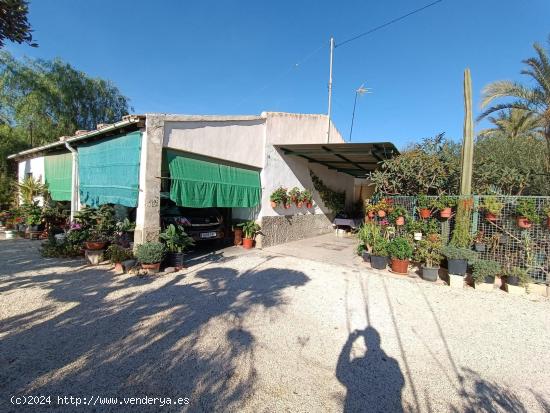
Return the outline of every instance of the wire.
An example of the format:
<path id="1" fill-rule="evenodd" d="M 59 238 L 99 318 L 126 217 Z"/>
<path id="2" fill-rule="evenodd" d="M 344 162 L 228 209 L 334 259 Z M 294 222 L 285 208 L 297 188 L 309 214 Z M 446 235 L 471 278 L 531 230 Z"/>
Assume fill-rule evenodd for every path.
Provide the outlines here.
<path id="1" fill-rule="evenodd" d="M 410 16 L 420 12 L 439 3 L 444 0 L 437 0 L 418 9 L 412 11 L 406 14 L 396 18 L 374 28 L 355 36 L 340 43 L 334 46 L 336 48 L 358 39 L 379 30 L 399 21 L 404 19 Z"/>

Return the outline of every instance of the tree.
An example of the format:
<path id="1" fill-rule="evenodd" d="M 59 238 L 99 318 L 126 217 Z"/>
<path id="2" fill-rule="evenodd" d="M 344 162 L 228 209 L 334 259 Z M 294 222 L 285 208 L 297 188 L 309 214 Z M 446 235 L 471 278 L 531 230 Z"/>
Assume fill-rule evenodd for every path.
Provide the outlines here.
<path id="1" fill-rule="evenodd" d="M 31 60 L 17 61 L 8 52 L 0 52 L 0 207 L 6 207 L 13 198 L 12 190 L 16 172 L 6 159 L 8 155 L 31 147 L 56 141 L 60 136 L 71 136 L 79 129 L 94 130 L 98 123 L 113 123 L 129 112 L 128 100 L 111 82 L 97 78 L 93 78 L 61 61 Z"/>
<path id="2" fill-rule="evenodd" d="M 504 98 L 509 98 L 509 100 L 488 108 L 479 116 L 479 120 L 493 113 L 511 109 L 515 109 L 529 115 L 533 121 L 539 123 L 546 142 L 546 152 L 545 169 L 547 173 L 550 173 L 550 58 L 548 52 L 539 44 L 535 42 L 534 47 L 537 56 L 522 61 L 527 67 L 520 73 L 531 78 L 533 82 L 533 86 L 526 86 L 516 82 L 510 81 L 497 81 L 486 86 L 483 91 L 482 107 L 488 106 L 492 101 Z M 550 45 L 550 35 L 548 40 Z"/>
<path id="3" fill-rule="evenodd" d="M 6 40 L 18 43 L 26 43 L 33 47 L 37 47 L 37 44 L 33 40 L 31 27 L 27 19 L 28 9 L 28 0 L 0 0 L 0 49 L 4 46 Z"/>
<path id="4" fill-rule="evenodd" d="M 398 156 L 382 162 L 380 168 L 371 174 L 370 178 L 377 192 L 387 195 L 410 195 L 425 194 L 436 195 L 445 193 L 450 194 L 458 193 L 460 170 L 460 145 L 444 138 L 444 134 L 440 134 L 435 137 L 424 139 L 420 144 L 416 144 L 406 150 Z"/>
<path id="5" fill-rule="evenodd" d="M 527 138 L 539 139 L 544 137 L 543 135 L 539 117 L 534 116 L 533 112 L 527 112 L 517 109 L 501 110 L 496 117 L 492 116 L 488 116 L 487 118 L 494 126 L 494 127 L 482 130 L 478 135 L 480 137 L 507 137 L 512 139 Z"/>

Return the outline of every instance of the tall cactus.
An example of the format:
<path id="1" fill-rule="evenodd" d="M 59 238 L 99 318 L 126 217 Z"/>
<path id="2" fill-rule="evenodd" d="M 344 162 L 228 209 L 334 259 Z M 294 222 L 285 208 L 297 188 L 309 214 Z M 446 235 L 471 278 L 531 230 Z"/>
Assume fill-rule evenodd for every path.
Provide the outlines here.
<path id="1" fill-rule="evenodd" d="M 472 170 L 473 168 L 473 152 L 474 148 L 473 137 L 474 132 L 473 127 L 472 100 L 472 91 L 470 71 L 467 67 L 464 73 L 464 106 L 465 110 L 463 136 L 461 167 L 460 196 L 471 195 Z"/>

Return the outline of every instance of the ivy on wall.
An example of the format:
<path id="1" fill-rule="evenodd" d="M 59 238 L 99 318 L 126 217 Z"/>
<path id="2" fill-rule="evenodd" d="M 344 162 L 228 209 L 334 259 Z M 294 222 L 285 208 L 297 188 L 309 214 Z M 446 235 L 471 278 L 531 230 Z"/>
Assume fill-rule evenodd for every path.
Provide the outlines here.
<path id="1" fill-rule="evenodd" d="M 331 189 L 326 186 L 323 181 L 310 170 L 310 174 L 315 190 L 318 191 L 321 198 L 325 206 L 335 213 L 338 213 L 343 211 L 345 207 L 345 192 L 338 192 Z"/>

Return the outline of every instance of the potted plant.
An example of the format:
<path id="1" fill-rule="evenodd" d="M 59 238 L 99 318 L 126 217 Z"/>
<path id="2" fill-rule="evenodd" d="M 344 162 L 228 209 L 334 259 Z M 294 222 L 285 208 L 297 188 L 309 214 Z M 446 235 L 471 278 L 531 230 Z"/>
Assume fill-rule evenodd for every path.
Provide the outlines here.
<path id="1" fill-rule="evenodd" d="M 386 217 L 387 211 L 389 207 L 389 205 L 387 201 L 383 199 L 383 200 L 380 201 L 375 205 L 378 217 L 382 218 Z"/>
<path id="2" fill-rule="evenodd" d="M 413 235 L 413 240 L 417 241 L 421 240 L 423 236 L 423 223 L 419 221 L 415 221 L 414 219 L 409 219 L 406 224 L 407 232 Z"/>
<path id="3" fill-rule="evenodd" d="M 243 242 L 243 246 L 245 249 L 249 249 L 253 248 L 254 244 L 254 240 L 256 235 L 259 231 L 260 227 L 255 221 L 251 220 L 252 221 L 247 221 L 238 225 L 242 227 L 244 236 Z"/>
<path id="4" fill-rule="evenodd" d="M 302 208 L 301 192 L 299 188 L 297 187 L 293 187 L 288 193 L 289 196 L 292 203 L 293 203 L 297 206 L 295 207 Z"/>
<path id="5" fill-rule="evenodd" d="M 495 277 L 499 276 L 502 272 L 502 268 L 498 262 L 491 260 L 480 259 L 475 261 L 472 266 L 472 277 L 476 285 L 477 284 L 494 284 Z"/>
<path id="6" fill-rule="evenodd" d="M 183 227 L 179 225 L 169 224 L 163 232 L 160 233 L 159 238 L 164 242 L 166 249 L 165 265 L 168 267 L 174 267 L 178 270 L 184 267 L 184 253 L 185 249 L 195 244 L 194 240 L 186 234 Z"/>
<path id="7" fill-rule="evenodd" d="M 441 231 L 440 222 L 435 218 L 431 218 L 420 222 L 422 234 L 426 235 L 428 239 L 436 240 L 440 239 L 440 235 Z"/>
<path id="8" fill-rule="evenodd" d="M 550 206 L 548 206 L 543 209 L 544 216 L 546 219 L 546 225 L 549 230 L 550 228 Z"/>
<path id="9" fill-rule="evenodd" d="M 484 234 L 484 232 L 480 230 L 480 232 L 479 230 L 473 240 L 474 242 L 474 248 L 476 252 L 485 252 L 486 250 L 486 244 Z"/>
<path id="10" fill-rule="evenodd" d="M 430 208 L 431 204 L 427 195 L 421 194 L 417 196 L 417 208 L 419 212 L 419 214 L 422 219 L 426 219 L 430 217 L 432 212 Z"/>
<path id="11" fill-rule="evenodd" d="M 527 270 L 517 267 L 512 267 L 503 271 L 503 278 L 506 285 L 519 286 L 526 286 L 530 279 Z"/>
<path id="12" fill-rule="evenodd" d="M 311 191 L 306 189 L 301 193 L 302 199 L 307 209 L 311 209 L 313 206 L 313 196 Z"/>
<path id="13" fill-rule="evenodd" d="M 448 245 L 442 248 L 442 254 L 447 258 L 448 264 L 448 272 L 451 274 L 463 276 L 466 274 L 467 270 L 468 262 L 473 261 L 476 257 L 476 253 L 470 249 L 466 248 L 457 247 L 452 245 Z"/>
<path id="14" fill-rule="evenodd" d="M 25 216 L 25 223 L 27 227 L 30 232 L 37 232 L 41 230 L 42 226 L 41 227 L 42 219 L 42 209 L 36 201 L 31 204 L 26 204 L 22 206 Z"/>
<path id="15" fill-rule="evenodd" d="M 364 206 L 365 214 L 366 212 L 366 217 L 365 221 L 372 220 L 375 216 L 377 211 L 376 209 L 376 205 L 372 203 L 370 199 L 366 200 L 365 201 Z"/>
<path id="16" fill-rule="evenodd" d="M 482 202 L 479 208 L 485 211 L 485 219 L 490 222 L 494 222 L 498 220 L 500 216 L 502 210 L 505 204 L 498 200 L 496 196 L 490 195 L 483 197 Z"/>
<path id="17" fill-rule="evenodd" d="M 87 237 L 84 243 L 86 250 L 100 250 L 104 249 L 108 242 L 108 238 L 104 232 L 96 228 L 89 229 L 91 230 L 86 230 Z"/>
<path id="18" fill-rule="evenodd" d="M 408 274 L 408 269 L 409 261 L 412 257 L 413 252 L 413 248 L 411 244 L 407 238 L 398 236 L 393 239 L 388 245 L 387 250 L 389 255 L 391 259 L 391 266 L 392 272 L 400 274 Z"/>
<path id="19" fill-rule="evenodd" d="M 287 199 L 288 197 L 286 188 L 285 188 L 281 186 L 278 188 L 270 195 L 271 207 L 274 208 L 278 207 L 279 205 L 283 205 L 283 206 L 287 203 Z"/>
<path id="20" fill-rule="evenodd" d="M 116 229 L 117 235 L 121 238 L 123 242 L 128 244 L 134 241 L 134 237 L 135 223 L 130 221 L 127 217 L 124 220 L 116 223 Z"/>
<path id="21" fill-rule="evenodd" d="M 397 226 L 403 226 L 405 223 L 405 216 L 407 215 L 407 211 L 403 206 L 397 205 L 392 210 L 389 215 L 389 220 L 395 224 Z"/>
<path id="22" fill-rule="evenodd" d="M 540 222 L 540 218 L 537 212 L 536 207 L 535 200 L 531 198 L 523 198 L 518 200 L 516 207 L 516 220 L 518 227 L 523 229 L 527 229 L 531 227 L 533 223 L 536 224 Z"/>
<path id="23" fill-rule="evenodd" d="M 157 271 L 160 269 L 160 263 L 162 262 L 165 255 L 165 247 L 163 243 L 156 241 L 154 242 L 146 242 L 142 244 L 138 245 L 135 251 L 135 255 L 141 265 L 143 269 Z"/>
<path id="24" fill-rule="evenodd" d="M 378 236 L 374 241 L 371 256 L 370 254 L 371 267 L 375 269 L 385 269 L 387 265 L 388 261 L 388 253 L 387 249 L 388 245 L 388 241 L 382 236 Z"/>
<path id="25" fill-rule="evenodd" d="M 370 256 L 373 252 L 373 247 L 376 239 L 381 237 L 381 230 L 380 226 L 375 223 L 372 221 L 362 224 L 357 233 L 360 242 L 358 249 L 360 251 L 364 261 L 370 261 Z"/>
<path id="26" fill-rule="evenodd" d="M 439 237 L 436 239 L 429 239 L 423 240 L 417 243 L 415 253 L 415 259 L 423 265 L 421 267 L 422 271 L 422 279 L 429 281 L 437 281 L 440 267 L 440 263 L 443 258 L 441 253 L 442 247 L 441 239 Z"/>
<path id="27" fill-rule="evenodd" d="M 124 270 L 122 262 L 133 258 L 133 254 L 131 249 L 127 248 L 117 244 L 111 244 L 107 249 L 107 254 L 111 263 L 116 267 L 114 268 L 116 272 L 123 272 Z"/>
<path id="28" fill-rule="evenodd" d="M 443 194 L 441 195 L 432 202 L 432 207 L 439 209 L 440 213 L 440 217 L 446 219 L 450 218 L 452 214 L 452 207 L 456 206 L 456 199 Z"/>

